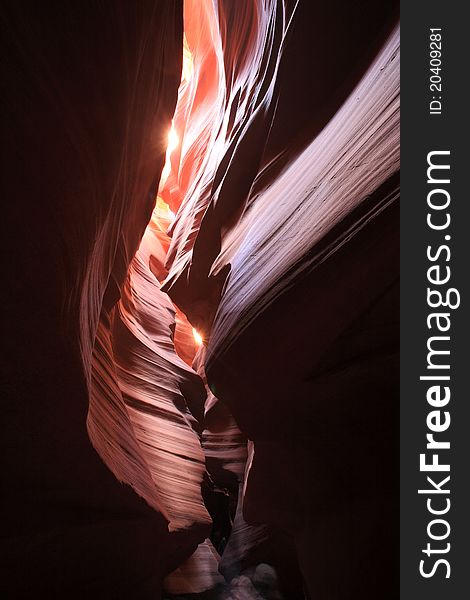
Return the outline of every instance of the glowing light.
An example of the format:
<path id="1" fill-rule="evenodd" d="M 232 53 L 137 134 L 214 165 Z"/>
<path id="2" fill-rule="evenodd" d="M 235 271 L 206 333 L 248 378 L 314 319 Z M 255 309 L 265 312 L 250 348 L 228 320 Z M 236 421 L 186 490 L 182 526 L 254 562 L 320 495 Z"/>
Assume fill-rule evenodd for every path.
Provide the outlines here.
<path id="1" fill-rule="evenodd" d="M 158 219 L 168 220 L 172 221 L 175 217 L 175 213 L 170 209 L 169 205 L 165 202 L 161 196 L 157 196 L 157 200 L 156 205 L 154 211 L 155 217 Z"/>
<path id="2" fill-rule="evenodd" d="M 182 77 L 181 82 L 189 82 L 192 76 L 194 67 L 193 66 L 193 57 L 188 45 L 186 37 L 184 34 L 183 43 L 183 56 L 182 73 Z"/>
<path id="3" fill-rule="evenodd" d="M 179 142 L 179 137 L 175 129 L 173 123 L 169 132 L 168 137 L 167 156 L 171 154 L 174 149 L 178 146 Z"/>
<path id="4" fill-rule="evenodd" d="M 172 120 L 171 128 L 168 133 L 168 141 L 165 159 L 165 163 L 161 174 L 159 190 L 163 190 L 172 171 L 171 155 L 180 143 L 180 139 Z M 183 41 L 183 58 L 180 91 L 191 80 L 194 69 L 193 56 L 190 50 L 185 35 Z"/>
<path id="5" fill-rule="evenodd" d="M 177 132 L 174 126 L 174 124 L 172 121 L 171 127 L 168 133 L 168 143 L 166 153 L 166 158 L 164 167 L 162 172 L 159 189 L 163 189 L 164 186 L 171 172 L 172 167 L 171 162 L 171 155 L 178 145 L 180 140 Z"/>
<path id="6" fill-rule="evenodd" d="M 192 328 L 193 335 L 195 342 L 197 346 L 201 346 L 203 343 L 203 339 L 200 333 L 194 328 Z"/>

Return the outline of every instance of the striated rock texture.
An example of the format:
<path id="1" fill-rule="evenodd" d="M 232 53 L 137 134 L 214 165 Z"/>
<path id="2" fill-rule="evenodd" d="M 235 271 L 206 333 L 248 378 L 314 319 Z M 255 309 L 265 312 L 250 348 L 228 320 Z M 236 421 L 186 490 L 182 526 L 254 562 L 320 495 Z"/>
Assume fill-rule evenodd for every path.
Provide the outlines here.
<path id="1" fill-rule="evenodd" d="M 191 140 L 184 142 L 171 189 L 176 199 L 179 181 L 183 182 L 182 202 L 170 230 L 172 240 L 167 257 L 168 274 L 163 287 L 205 338 L 204 368 L 210 391 L 206 405 L 206 430 L 203 440 L 209 472 L 229 489 L 227 474 L 238 452 L 232 441 L 238 429 L 253 442 L 253 455 L 243 483 L 231 536 L 221 558 L 220 570 L 230 579 L 237 560 L 256 554 L 250 548 L 261 547 L 269 529 L 287 535 L 294 547 L 310 595 L 331 598 L 396 597 L 398 586 L 398 232 L 399 161 L 399 34 L 393 27 L 395 6 L 336 2 L 320 7 L 314 3 L 270 3 L 240 12 L 229 3 L 218 3 L 219 22 L 230 22 L 230 32 L 245 31 L 243 51 L 223 26 L 214 43 L 213 24 L 205 11 L 206 28 L 198 24 L 199 39 L 209 36 L 207 52 L 192 55 L 195 67 L 215 54 L 224 65 L 222 77 L 193 79 L 190 85 L 212 99 L 191 109 L 195 114 L 186 127 Z M 195 173 L 192 187 L 184 183 L 189 163 Z M 229 407 L 237 426 L 226 409 L 216 409 L 219 402 Z M 209 121 L 215 122 L 211 137 L 206 134 Z M 311 36 L 313 24 L 318 22 L 319 35 Z M 249 67 L 244 62 L 250 56 L 258 58 Z M 186 37 L 191 40 L 191 29 L 186 22 Z M 289 590 L 289 598 L 301 592 Z"/>
<path id="2" fill-rule="evenodd" d="M 4 474 L 1 597 L 154 598 L 180 596 L 222 598 L 395 598 L 398 592 L 398 357 L 399 38 L 395 3 L 293 0 L 183 0 L 104 1 L 96 4 L 5 2 L 1 12 L 3 105 L 5 121 L 4 234 L 8 259 L 2 311 L 8 340 L 2 367 L 5 383 L 2 464 Z"/>

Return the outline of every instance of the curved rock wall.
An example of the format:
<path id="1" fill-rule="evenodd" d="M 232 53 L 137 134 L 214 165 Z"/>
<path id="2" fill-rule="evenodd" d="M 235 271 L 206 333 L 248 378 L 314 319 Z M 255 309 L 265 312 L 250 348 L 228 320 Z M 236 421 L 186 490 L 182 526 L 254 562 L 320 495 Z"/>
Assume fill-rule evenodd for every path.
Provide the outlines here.
<path id="1" fill-rule="evenodd" d="M 159 597 L 162 587 L 171 595 L 211 591 L 221 597 L 275 597 L 304 598 L 303 579 L 313 598 L 394 597 L 394 581 L 384 590 L 378 549 L 386 545 L 389 560 L 396 560 L 397 502 L 397 226 L 399 114 L 399 41 L 395 2 L 333 0 L 322 5 L 304 0 L 259 0 L 255 2 L 188 0 L 181 2 L 151 0 L 139 3 L 105 2 L 80 5 L 7 2 L 2 12 L 6 167 L 3 190 L 9 202 L 4 239 L 10 252 L 3 303 L 9 347 L 4 363 L 7 389 L 3 443 L 6 523 L 1 555 L 8 574 L 1 583 L 8 596 L 89 597 Z"/>

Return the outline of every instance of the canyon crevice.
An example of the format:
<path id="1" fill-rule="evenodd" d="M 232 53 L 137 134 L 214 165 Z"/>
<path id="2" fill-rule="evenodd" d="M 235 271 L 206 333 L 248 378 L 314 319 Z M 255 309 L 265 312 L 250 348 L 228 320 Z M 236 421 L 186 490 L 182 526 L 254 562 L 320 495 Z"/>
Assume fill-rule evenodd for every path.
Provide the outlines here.
<path id="1" fill-rule="evenodd" d="M 137 3 L 105 0 L 99 3 L 7 2 L 2 10 L 2 88 L 4 119 L 3 235 L 6 263 L 2 309 L 5 334 L 2 451 L 3 478 L 2 598 L 229 598 L 340 599 L 395 598 L 398 593 L 398 564 L 399 28 L 396 2 L 279 0 L 146 0 Z"/>

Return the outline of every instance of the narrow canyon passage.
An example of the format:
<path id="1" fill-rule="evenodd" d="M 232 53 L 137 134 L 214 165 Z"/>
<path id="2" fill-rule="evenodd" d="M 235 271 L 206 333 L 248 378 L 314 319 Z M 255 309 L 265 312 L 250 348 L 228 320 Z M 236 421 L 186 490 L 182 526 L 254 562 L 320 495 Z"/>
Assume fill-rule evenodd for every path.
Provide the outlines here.
<path id="1" fill-rule="evenodd" d="M 363 599 L 398 597 L 398 367 L 399 34 L 396 2 L 280 0 L 145 0 L 137 3 L 106 0 L 96 4 L 7 2 L 2 12 L 6 168 L 3 186 L 8 203 L 3 234 L 9 257 L 2 308 L 6 333 L 3 468 L 2 598 L 72 598 Z"/>

